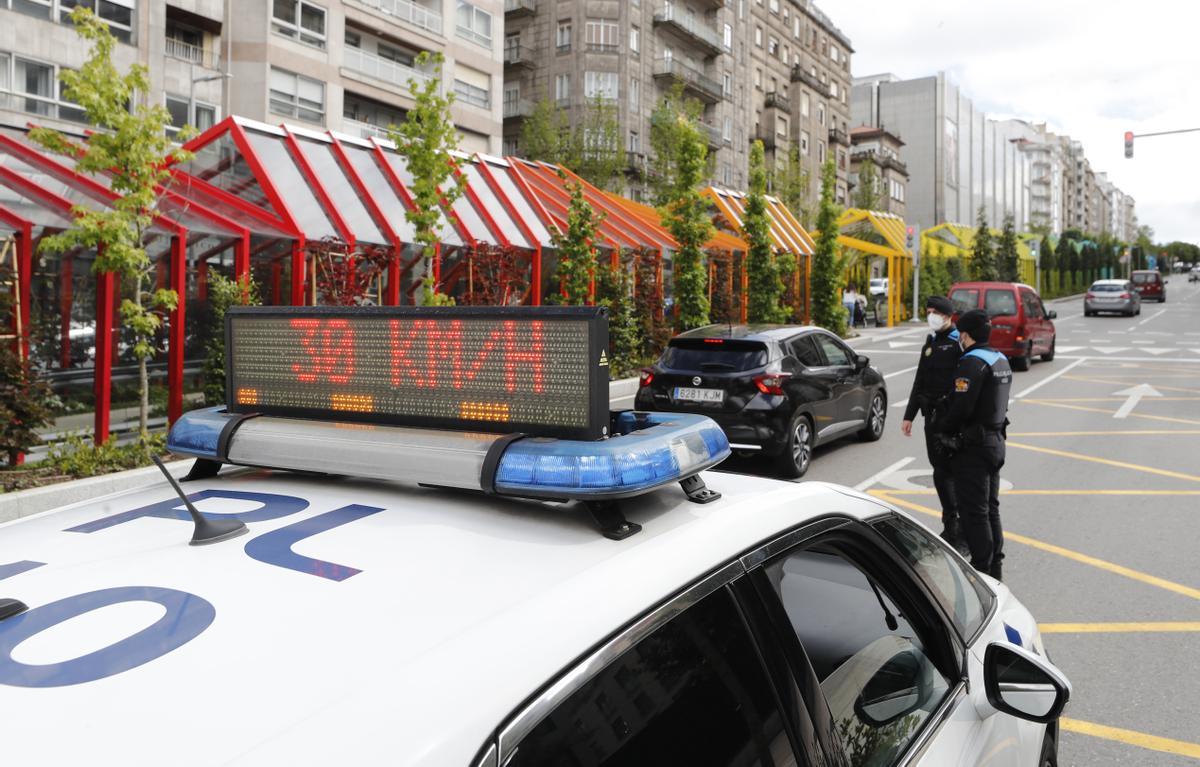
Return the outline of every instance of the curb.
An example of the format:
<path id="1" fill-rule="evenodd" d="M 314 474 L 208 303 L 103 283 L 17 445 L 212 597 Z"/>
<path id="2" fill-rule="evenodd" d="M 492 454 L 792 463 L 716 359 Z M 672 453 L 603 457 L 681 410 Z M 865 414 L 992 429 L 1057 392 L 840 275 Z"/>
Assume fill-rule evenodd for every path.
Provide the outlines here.
<path id="1" fill-rule="evenodd" d="M 149 486 L 162 479 L 160 471 L 154 466 L 135 469 L 76 480 L 0 495 L 0 523 L 7 522 L 31 515 L 112 494 Z M 185 475 L 192 465 L 192 458 L 164 463 L 172 475 L 178 477 Z"/>

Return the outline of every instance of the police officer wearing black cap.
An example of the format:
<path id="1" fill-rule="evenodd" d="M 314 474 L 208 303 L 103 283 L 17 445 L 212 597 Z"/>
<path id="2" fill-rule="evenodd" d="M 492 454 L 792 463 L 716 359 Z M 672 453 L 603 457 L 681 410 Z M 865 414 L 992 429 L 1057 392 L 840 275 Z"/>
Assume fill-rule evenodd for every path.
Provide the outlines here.
<path id="1" fill-rule="evenodd" d="M 970 550 L 972 566 L 1000 580 L 1002 574 L 1003 536 L 999 513 L 999 470 L 1004 465 L 1008 402 L 1012 379 L 1012 370 L 1005 356 L 988 345 L 991 329 L 988 316 L 983 310 L 971 310 L 960 316 L 957 326 L 964 351 L 955 371 L 947 416 L 936 426 L 949 448 L 955 451 L 951 466 L 962 530 Z"/>
<path id="2" fill-rule="evenodd" d="M 919 410 L 924 418 L 924 431 L 928 458 L 933 468 L 933 481 L 942 509 L 943 530 L 941 536 L 952 545 L 958 546 L 962 540 L 955 492 L 951 472 L 949 452 L 943 448 L 936 427 L 937 420 L 945 416 L 958 362 L 962 352 L 959 343 L 959 333 L 952 324 L 953 305 L 949 298 L 933 294 L 926 301 L 927 321 L 931 331 L 923 347 L 901 427 L 902 433 L 907 437 L 911 437 L 913 421 Z"/>

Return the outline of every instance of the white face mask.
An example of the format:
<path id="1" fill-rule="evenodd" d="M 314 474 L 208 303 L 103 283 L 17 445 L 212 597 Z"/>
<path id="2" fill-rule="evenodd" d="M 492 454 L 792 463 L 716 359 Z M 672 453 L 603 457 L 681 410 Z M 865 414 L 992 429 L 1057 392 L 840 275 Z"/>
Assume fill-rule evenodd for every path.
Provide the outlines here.
<path id="1" fill-rule="evenodd" d="M 929 326 L 932 331 L 937 332 L 944 328 L 946 324 L 946 318 L 942 315 L 934 312 L 927 315 L 927 321 Z"/>

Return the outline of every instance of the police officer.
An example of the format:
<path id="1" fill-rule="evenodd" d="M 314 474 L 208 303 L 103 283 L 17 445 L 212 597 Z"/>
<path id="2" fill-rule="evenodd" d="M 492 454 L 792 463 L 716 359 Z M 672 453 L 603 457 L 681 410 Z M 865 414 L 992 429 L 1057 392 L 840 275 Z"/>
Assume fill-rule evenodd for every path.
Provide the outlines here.
<path id="1" fill-rule="evenodd" d="M 962 352 L 959 343 L 959 333 L 952 324 L 953 304 L 946 296 L 932 295 L 926 301 L 927 322 L 931 331 L 923 347 L 901 426 L 902 433 L 907 437 L 911 437 L 913 421 L 919 410 L 923 416 L 927 454 L 933 469 L 933 480 L 942 509 L 943 530 L 941 536 L 952 545 L 959 546 L 962 540 L 954 487 L 951 475 L 949 454 L 942 446 L 935 425 L 939 417 L 944 417 L 953 383 L 955 370 Z"/>
<path id="2" fill-rule="evenodd" d="M 956 452 L 951 463 L 951 468 L 963 533 L 970 550 L 972 566 L 1000 580 L 1002 574 L 1003 536 L 999 513 L 999 470 L 1004 465 L 1008 402 L 1013 374 L 1006 357 L 988 345 L 991 329 L 988 316 L 983 310 L 971 310 L 960 317 L 957 327 L 964 352 L 955 370 L 949 408 L 945 418 L 937 424 L 938 431 Z"/>

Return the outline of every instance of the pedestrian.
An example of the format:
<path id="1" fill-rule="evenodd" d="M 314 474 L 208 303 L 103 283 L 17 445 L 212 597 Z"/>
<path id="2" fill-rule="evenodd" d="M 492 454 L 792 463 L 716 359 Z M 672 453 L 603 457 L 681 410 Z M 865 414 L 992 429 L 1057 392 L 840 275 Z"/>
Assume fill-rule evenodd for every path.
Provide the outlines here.
<path id="1" fill-rule="evenodd" d="M 999 472 L 1004 463 L 1008 403 L 1012 380 L 1012 370 L 1005 356 L 988 345 L 991 329 L 987 312 L 976 309 L 964 313 L 958 320 L 957 327 L 964 352 L 957 363 L 946 417 L 940 420 L 937 428 L 948 447 L 955 452 L 950 464 L 962 532 L 969 547 L 973 567 L 999 580 L 1002 576 L 1003 536 L 999 510 Z"/>
<path id="2" fill-rule="evenodd" d="M 865 326 L 865 298 L 858 293 L 854 282 L 850 282 L 843 294 L 842 301 L 848 312 L 848 320 L 851 327 Z"/>
<path id="3" fill-rule="evenodd" d="M 933 294 L 926 301 L 926 316 L 930 332 L 921 351 L 917 369 L 901 425 L 901 430 L 905 437 L 911 437 L 914 418 L 919 411 L 923 417 L 924 433 L 928 458 L 933 469 L 933 481 L 942 510 L 942 538 L 958 549 L 965 546 L 962 536 L 949 456 L 938 436 L 937 421 L 945 416 L 958 362 L 962 352 L 959 343 L 959 334 L 952 321 L 953 305 L 948 297 Z"/>

